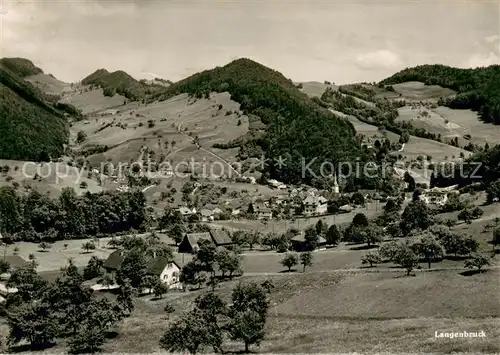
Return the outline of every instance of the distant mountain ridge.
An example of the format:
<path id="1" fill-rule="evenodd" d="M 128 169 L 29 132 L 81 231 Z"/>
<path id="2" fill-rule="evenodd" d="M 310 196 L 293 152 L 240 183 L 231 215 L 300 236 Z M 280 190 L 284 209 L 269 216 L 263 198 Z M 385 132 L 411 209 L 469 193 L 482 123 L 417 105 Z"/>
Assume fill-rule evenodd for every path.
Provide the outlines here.
<path id="1" fill-rule="evenodd" d="M 138 81 L 126 72 L 121 70 L 110 72 L 105 69 L 99 69 L 86 77 L 80 82 L 84 85 L 93 85 L 103 88 L 105 96 L 112 96 L 116 93 L 122 95 L 131 100 L 136 101 L 145 99 L 155 91 L 155 87 L 142 81 Z M 164 86 L 158 84 L 158 88 Z"/>

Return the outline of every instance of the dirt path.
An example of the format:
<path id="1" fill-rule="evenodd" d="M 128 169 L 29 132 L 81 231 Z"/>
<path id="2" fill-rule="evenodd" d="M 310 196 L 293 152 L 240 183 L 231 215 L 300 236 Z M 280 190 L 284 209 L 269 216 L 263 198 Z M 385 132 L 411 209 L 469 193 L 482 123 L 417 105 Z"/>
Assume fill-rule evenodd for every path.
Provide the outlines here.
<path id="1" fill-rule="evenodd" d="M 205 148 L 203 148 L 200 144 L 195 142 L 194 138 L 184 133 L 181 128 L 183 123 L 182 121 L 178 126 L 177 129 L 179 133 L 188 137 L 192 140 L 194 144 L 196 144 L 197 148 L 211 155 L 225 163 L 230 169 L 240 177 L 241 177 L 241 174 L 233 168 L 231 164 L 226 160 L 218 155 Z"/>

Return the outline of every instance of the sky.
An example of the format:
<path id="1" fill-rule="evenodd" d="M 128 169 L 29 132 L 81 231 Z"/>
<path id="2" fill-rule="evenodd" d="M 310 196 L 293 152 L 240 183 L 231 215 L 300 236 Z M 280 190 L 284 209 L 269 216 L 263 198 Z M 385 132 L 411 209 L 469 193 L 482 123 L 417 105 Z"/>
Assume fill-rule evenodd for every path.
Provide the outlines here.
<path id="1" fill-rule="evenodd" d="M 422 64 L 437 63 L 461 67 L 474 67 L 500 63 L 500 4 L 495 1 L 444 1 L 346 0 L 342 1 L 226 0 L 40 0 L 22 1 L 0 0 L 3 4 L 0 19 L 0 57 L 26 57 L 45 71 L 66 82 L 78 81 L 97 69 L 124 70 L 137 78 L 159 77 L 176 81 L 202 70 L 224 65 L 237 58 L 247 57 L 281 72 L 293 81 L 330 81 L 341 84 L 365 81 L 378 81 L 406 67 Z"/>

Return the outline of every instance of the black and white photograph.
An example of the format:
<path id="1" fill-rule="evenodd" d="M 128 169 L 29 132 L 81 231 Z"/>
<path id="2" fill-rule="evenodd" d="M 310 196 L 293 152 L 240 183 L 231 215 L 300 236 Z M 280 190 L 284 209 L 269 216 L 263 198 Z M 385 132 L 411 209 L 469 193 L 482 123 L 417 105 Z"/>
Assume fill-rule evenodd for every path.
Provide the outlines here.
<path id="1" fill-rule="evenodd" d="M 457 354 L 499 354 L 500 347 L 500 0 L 0 0 L 0 353 L 19 354 Z"/>

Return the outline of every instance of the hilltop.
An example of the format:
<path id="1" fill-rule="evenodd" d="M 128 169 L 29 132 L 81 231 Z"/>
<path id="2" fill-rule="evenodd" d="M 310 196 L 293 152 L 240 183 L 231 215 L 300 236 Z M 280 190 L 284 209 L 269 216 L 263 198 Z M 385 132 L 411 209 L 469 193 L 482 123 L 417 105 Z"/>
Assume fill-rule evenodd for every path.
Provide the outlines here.
<path id="1" fill-rule="evenodd" d="M 301 177 L 301 162 L 303 157 L 306 161 L 316 158 L 318 163 L 312 165 L 312 170 L 318 173 L 320 162 L 329 161 L 333 162 L 350 161 L 361 154 L 360 144 L 355 136 L 355 130 L 349 121 L 333 114 L 316 103 L 298 89 L 291 80 L 285 78 L 282 74 L 244 57 L 234 61 L 225 66 L 201 72 L 175 83 L 165 90 L 152 96 L 151 100 L 165 100 L 179 94 L 186 93 L 197 98 L 207 97 L 211 92 L 228 92 L 233 100 L 240 104 L 244 114 L 257 116 L 266 127 L 264 136 L 239 143 L 240 148 L 244 149 L 244 145 L 259 146 L 264 150 L 271 163 L 265 169 L 270 176 L 279 178 L 286 182 L 297 182 L 303 180 L 311 180 L 311 176 Z M 282 167 L 275 163 L 280 157 L 292 163 Z M 254 153 L 260 154 L 257 148 Z"/>
<path id="2" fill-rule="evenodd" d="M 471 109 L 479 112 L 480 119 L 484 121 L 496 124 L 500 124 L 500 65 L 495 65 L 471 69 L 465 69 L 457 68 L 441 65 L 422 65 L 411 68 L 407 68 L 380 82 L 379 85 L 391 85 L 414 81 L 422 82 L 426 85 L 438 85 L 456 91 L 456 95 L 440 100 L 440 104 L 456 109 Z"/>
<path id="3" fill-rule="evenodd" d="M 30 60 L 23 58 L 0 58 L 0 67 L 4 68 L 8 70 L 13 74 L 19 76 L 17 77 L 24 78 L 30 76 L 39 74 L 43 74 L 43 70 L 40 68 L 35 66 Z"/>
<path id="4" fill-rule="evenodd" d="M 144 99 L 149 95 L 153 93 L 156 86 L 147 84 L 146 82 L 137 80 L 124 71 L 119 70 L 110 73 L 105 69 L 99 69 L 86 77 L 80 82 L 84 85 L 93 85 L 103 88 L 105 96 L 114 96 L 116 93 L 124 96 L 132 101 L 136 101 Z M 162 87 L 165 85 L 158 85 L 158 87 Z"/>

